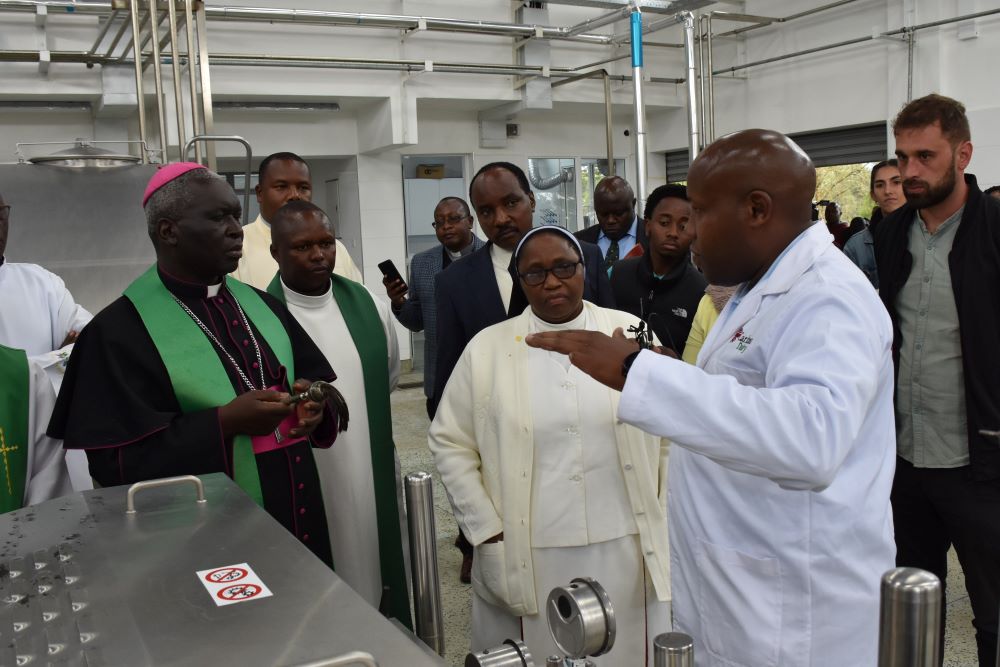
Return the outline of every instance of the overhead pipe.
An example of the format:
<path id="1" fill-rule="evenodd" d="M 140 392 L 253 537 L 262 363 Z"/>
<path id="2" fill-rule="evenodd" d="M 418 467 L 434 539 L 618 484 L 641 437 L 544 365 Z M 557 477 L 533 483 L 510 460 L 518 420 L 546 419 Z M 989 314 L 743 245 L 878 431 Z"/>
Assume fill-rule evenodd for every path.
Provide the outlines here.
<path id="1" fill-rule="evenodd" d="M 698 91 L 695 72 L 695 60 L 694 43 L 695 39 L 694 24 L 694 18 L 691 12 L 684 12 L 680 17 L 682 22 L 685 41 L 685 52 L 686 82 L 688 98 L 689 159 L 692 163 L 699 153 L 701 140 L 699 133 L 699 120 Z"/>
<path id="2" fill-rule="evenodd" d="M 184 0 L 185 28 L 187 44 L 187 53 L 188 75 L 190 94 L 192 118 L 192 137 L 201 134 L 198 104 L 198 94 L 196 56 L 194 28 L 194 15 L 192 9 L 192 0 Z M 198 163 L 202 163 L 202 148 L 200 143 L 196 143 L 195 150 L 195 158 Z"/>
<path id="3" fill-rule="evenodd" d="M 123 20 L 119 29 L 111 41 L 105 54 L 109 58 L 121 41 L 125 33 L 130 28 L 130 22 L 126 20 Z M 127 46 L 123 48 L 123 52 L 128 53 L 128 48 Z"/>
<path id="4" fill-rule="evenodd" d="M 212 135 L 214 131 L 214 113 L 212 103 L 210 68 L 207 41 L 207 31 L 204 2 L 199 2 L 195 11 L 195 28 L 198 45 L 198 76 L 201 87 L 203 130 L 206 135 Z M 208 168 L 213 171 L 218 171 L 215 147 L 214 143 L 208 142 L 206 146 L 206 160 Z M 246 186 L 249 192 L 249 181 Z"/>
<path id="5" fill-rule="evenodd" d="M 705 23 L 706 17 L 700 14 L 697 18 L 697 33 L 698 57 L 696 73 L 698 81 L 698 104 L 697 108 L 703 112 L 698 116 L 699 138 L 699 147 L 704 147 L 706 134 L 706 122 L 704 114 L 704 101 L 706 98 L 706 78 L 707 80 L 705 49 Z"/>
<path id="6" fill-rule="evenodd" d="M 178 16 L 176 4 L 177 0 L 168 0 L 169 29 L 171 52 L 171 62 L 176 111 L 178 147 L 184 145 L 186 138 L 186 134 L 180 63 L 180 52 L 178 42 L 177 20 Z M 197 102 L 192 98 L 192 106 Z"/>
<path id="7" fill-rule="evenodd" d="M 628 17 L 631 10 L 627 7 L 623 7 L 608 14 L 584 21 L 577 24 L 566 29 L 566 36 L 576 36 L 601 27 L 611 24 Z"/>
<path id="8" fill-rule="evenodd" d="M 169 161 L 168 139 L 165 108 L 163 94 L 162 70 L 159 40 L 159 17 L 157 5 L 157 0 L 149 0 L 150 26 L 153 57 L 154 78 L 160 137 L 160 147 L 162 151 L 162 158 L 164 163 Z"/>
<path id="9" fill-rule="evenodd" d="M 104 40 L 118 14 L 119 10 L 117 9 L 113 9 L 105 24 L 99 32 L 89 52 L 91 55 L 95 54 L 102 41 Z"/>
<path id="10" fill-rule="evenodd" d="M 738 35 L 747 32 L 765 27 L 777 23 L 784 23 L 820 13 L 832 9 L 857 2 L 859 0 L 838 0 L 831 3 L 793 14 L 786 17 L 779 18 L 773 17 L 759 17 L 769 19 L 756 24 L 736 29 L 717 35 L 717 37 L 725 37 Z"/>
<path id="11" fill-rule="evenodd" d="M 707 17 L 706 29 L 706 59 L 707 89 L 708 94 L 707 105 L 703 99 L 702 114 L 706 120 L 707 130 L 705 138 L 705 145 L 712 143 L 715 139 L 714 84 L 714 78 L 712 74 L 713 66 L 713 57 L 712 26 L 713 16 L 717 12 L 710 12 Z"/>
<path id="12" fill-rule="evenodd" d="M 634 99 L 634 105 L 636 165 L 636 176 L 635 180 L 638 210 L 643 210 L 647 196 L 646 120 L 645 115 L 645 104 L 643 94 L 643 87 L 642 14 L 638 3 L 633 1 L 630 18 L 631 34 L 632 75 Z"/>

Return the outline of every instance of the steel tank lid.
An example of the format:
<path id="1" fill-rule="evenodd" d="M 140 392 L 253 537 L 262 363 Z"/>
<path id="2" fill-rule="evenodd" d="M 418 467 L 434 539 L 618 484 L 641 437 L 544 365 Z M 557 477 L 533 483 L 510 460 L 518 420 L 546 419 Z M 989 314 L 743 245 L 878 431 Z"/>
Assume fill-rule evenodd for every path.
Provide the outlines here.
<path id="1" fill-rule="evenodd" d="M 128 154 L 117 153 L 110 150 L 94 146 L 89 142 L 78 138 L 72 147 L 48 155 L 29 158 L 30 163 L 75 168 L 106 168 L 124 166 L 140 162 L 140 157 Z"/>

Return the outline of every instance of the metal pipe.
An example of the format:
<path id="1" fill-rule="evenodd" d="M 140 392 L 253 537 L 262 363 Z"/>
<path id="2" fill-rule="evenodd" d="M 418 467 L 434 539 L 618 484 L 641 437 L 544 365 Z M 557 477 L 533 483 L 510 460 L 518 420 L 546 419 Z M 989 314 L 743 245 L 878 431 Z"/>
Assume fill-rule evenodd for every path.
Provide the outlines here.
<path id="1" fill-rule="evenodd" d="M 178 17 L 176 4 L 177 0 L 168 0 L 168 9 L 170 44 L 172 60 L 171 65 L 176 109 L 178 146 L 184 145 L 186 134 L 180 62 L 180 52 L 177 40 L 178 35 L 177 22 Z"/>
<path id="2" fill-rule="evenodd" d="M 939 578 L 929 572 L 914 568 L 895 568 L 882 575 L 881 588 L 878 667 L 937 667 L 941 654 L 940 628 L 942 604 L 942 587 Z"/>
<path id="3" fill-rule="evenodd" d="M 138 0 L 133 0 L 129 11 L 131 20 L 133 43 L 138 116 L 140 141 L 142 141 L 144 146 L 148 146 L 147 128 L 146 119 L 142 64 L 142 58 L 140 44 L 140 28 L 137 7 Z M 145 164 L 149 162 L 148 151 L 144 148 L 142 152 L 142 162 Z"/>
<path id="4" fill-rule="evenodd" d="M 192 146 L 200 142 L 203 142 L 210 146 L 215 142 L 226 141 L 240 143 L 244 148 L 246 156 L 245 173 L 244 201 L 242 214 L 244 227 L 248 224 L 250 181 L 252 170 L 252 148 L 248 141 L 243 137 L 236 135 L 199 135 L 191 138 L 180 151 L 180 160 L 186 160 Z"/>
<path id="5" fill-rule="evenodd" d="M 105 53 L 105 57 L 110 58 L 120 42 L 130 24 L 128 20 L 123 20 L 119 28 Z M 123 53 L 128 53 L 128 47 L 123 48 Z"/>
<path id="6" fill-rule="evenodd" d="M 133 21 L 133 55 L 137 52 L 142 53 L 145 43 L 142 39 L 142 32 L 144 31 L 146 21 L 149 17 L 140 14 L 141 8 L 137 7 L 139 0 L 129 0 L 130 4 L 130 13 L 138 14 L 138 22 Z M 117 59 L 118 62 L 124 62 L 128 52 L 128 48 L 123 48 L 122 54 Z M 140 59 L 140 57 L 134 55 L 135 58 Z"/>
<path id="7" fill-rule="evenodd" d="M 607 14 L 581 22 L 566 29 L 565 35 L 570 36 L 575 36 L 586 32 L 590 30 L 602 27 L 611 24 L 629 16 L 630 12 L 629 7 L 624 7 Z"/>
<path id="8" fill-rule="evenodd" d="M 671 632 L 658 635 L 654 639 L 654 667 L 694 667 L 694 646 L 693 639 L 687 634 L 676 632 Z"/>
<path id="9" fill-rule="evenodd" d="M 685 43 L 685 64 L 687 72 L 686 78 L 688 97 L 689 158 L 692 163 L 699 153 L 700 145 L 697 90 L 695 73 L 694 32 L 694 17 L 690 12 L 686 12 L 682 15 Z"/>
<path id="10" fill-rule="evenodd" d="M 697 73 L 696 74 L 698 81 L 698 109 L 702 110 L 697 119 L 699 130 L 699 148 L 705 144 L 706 130 L 706 122 L 704 112 L 704 102 L 706 98 L 706 90 L 705 39 L 704 34 L 705 16 L 701 15 L 697 19 L 697 33 L 698 55 Z"/>
<path id="11" fill-rule="evenodd" d="M 139 492 L 144 490 L 184 484 L 194 484 L 197 496 L 196 503 L 205 505 L 206 501 L 204 487 L 202 480 L 196 476 L 190 475 L 179 476 L 149 480 L 135 483 L 130 486 L 127 492 L 126 501 L 126 515 L 132 515 L 136 514 L 135 503 L 135 497 Z"/>
<path id="12" fill-rule="evenodd" d="M 783 23 L 819 13 L 845 5 L 850 4 L 858 0 L 837 0 L 837 1 L 818 7 L 807 10 L 781 18 L 772 18 L 770 22 L 756 24 L 751 26 L 735 29 L 724 33 L 720 33 L 719 37 L 733 36 L 761 28 L 766 27 L 775 23 Z"/>
<path id="13" fill-rule="evenodd" d="M 572 71 L 581 71 L 591 67 L 594 67 L 629 58 L 630 54 L 626 53 L 621 55 L 610 57 L 602 60 L 571 68 Z"/>
<path id="14" fill-rule="evenodd" d="M 703 114 L 706 118 L 707 130 L 705 137 L 706 146 L 715 140 L 715 121 L 714 98 L 714 77 L 712 73 L 713 67 L 713 52 L 712 31 L 713 17 L 718 12 L 710 12 L 707 17 L 706 23 L 707 55 L 705 76 L 707 76 L 707 88 L 708 92 L 707 105 L 703 106 Z"/>
<path id="15" fill-rule="evenodd" d="M 433 484 L 431 475 L 423 471 L 406 475 L 405 488 L 415 619 L 416 635 L 437 653 L 443 656 L 445 647 L 443 617 L 437 556 L 437 548 L 433 498 Z"/>
<path id="16" fill-rule="evenodd" d="M 161 57 L 159 45 L 159 18 L 157 6 L 157 0 L 148 0 L 150 17 L 150 29 L 153 59 L 154 79 L 160 138 L 161 158 L 164 163 L 169 162 L 168 140 L 162 76 Z"/>
<path id="17" fill-rule="evenodd" d="M 108 19 L 103 27 L 99 32 L 97 37 L 93 45 L 88 53 L 91 55 L 95 54 L 99 46 L 109 31 L 112 24 L 117 16 L 119 10 L 114 9 L 109 16 Z"/>
<path id="18" fill-rule="evenodd" d="M 906 31 L 907 51 L 907 96 L 906 98 L 909 103 L 913 98 L 913 80 L 915 35 L 913 30 Z"/>
<path id="19" fill-rule="evenodd" d="M 634 96 L 634 103 L 636 166 L 637 171 L 635 181 L 638 210 L 643 210 L 647 196 L 646 124 L 643 89 L 642 12 L 636 3 L 630 16 L 631 34 L 631 48 L 633 71 L 632 76 Z"/>
<path id="20" fill-rule="evenodd" d="M 198 46 L 198 64 L 199 78 L 201 85 L 201 92 L 204 133 L 210 136 L 214 131 L 214 122 L 208 52 L 207 47 L 207 35 L 204 2 L 199 2 L 195 11 L 196 31 Z M 217 171 L 217 162 L 214 144 L 208 143 L 206 147 L 206 156 L 209 170 Z M 249 192 L 249 180 L 247 184 L 247 196 Z M 247 215 L 245 207 L 244 218 Z"/>
<path id="21" fill-rule="evenodd" d="M 183 0 L 185 19 L 185 29 L 187 41 L 187 58 L 192 120 L 192 135 L 198 135 L 201 131 L 198 104 L 198 95 L 196 59 L 192 4 L 192 0 Z M 195 147 L 195 159 L 200 164 L 203 158 L 201 146 L 199 142 Z"/>
<path id="22" fill-rule="evenodd" d="M 616 172 L 614 155 L 612 95 L 609 76 L 607 70 L 602 70 L 602 73 L 605 102 L 606 140 L 606 145 L 608 165 L 608 176 L 614 176 Z"/>

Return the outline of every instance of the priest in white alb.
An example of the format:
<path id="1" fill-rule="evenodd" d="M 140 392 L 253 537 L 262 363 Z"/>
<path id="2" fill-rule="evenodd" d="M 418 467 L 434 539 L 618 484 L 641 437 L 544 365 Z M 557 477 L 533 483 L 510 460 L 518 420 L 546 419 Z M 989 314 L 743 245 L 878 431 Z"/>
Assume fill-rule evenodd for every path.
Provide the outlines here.
<path id="1" fill-rule="evenodd" d="M 400 371 L 398 343 L 388 304 L 372 295 L 365 286 L 332 273 L 339 258 L 330 220 L 320 208 L 306 201 L 293 201 L 279 209 L 272 219 L 272 252 L 279 268 L 267 291 L 287 304 L 289 310 L 339 373 L 334 385 L 341 391 L 351 412 L 350 426 L 331 449 L 316 453 L 328 523 L 335 571 L 369 603 L 408 626 L 410 621 L 403 546 L 398 460 L 393 442 L 389 394 L 398 382 Z"/>
<path id="2" fill-rule="evenodd" d="M 277 265 L 270 252 L 271 240 L 271 221 L 277 210 L 290 201 L 311 201 L 313 192 L 308 164 L 298 155 L 288 152 L 280 152 L 267 156 L 261 163 L 258 170 L 259 181 L 255 191 L 260 213 L 255 221 L 244 227 L 243 254 L 236 269 L 231 275 L 235 278 L 262 290 L 266 289 L 277 271 Z M 363 276 L 340 240 L 335 240 L 338 259 L 333 273 L 363 284 Z"/>
<path id="3" fill-rule="evenodd" d="M 92 318 L 91 314 L 76 302 L 60 277 L 36 264 L 7 262 L 5 255 L 12 209 L 0 193 L 0 345 L 24 351 L 34 364 L 43 370 L 51 383 L 54 392 L 58 393 L 73 344 L 79 332 Z M 80 491 L 93 488 L 85 456 L 77 452 L 67 452 L 74 490 Z"/>

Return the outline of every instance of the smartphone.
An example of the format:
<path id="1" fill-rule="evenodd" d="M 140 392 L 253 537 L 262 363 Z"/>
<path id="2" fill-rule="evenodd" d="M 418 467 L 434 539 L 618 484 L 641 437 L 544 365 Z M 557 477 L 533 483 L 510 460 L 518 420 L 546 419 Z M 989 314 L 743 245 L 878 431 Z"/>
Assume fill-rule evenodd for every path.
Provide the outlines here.
<path id="1" fill-rule="evenodd" d="M 397 280 L 402 281 L 404 285 L 406 284 L 398 270 L 395 266 L 392 260 L 385 260 L 377 265 L 382 274 L 387 277 L 392 281 Z"/>

